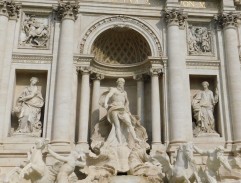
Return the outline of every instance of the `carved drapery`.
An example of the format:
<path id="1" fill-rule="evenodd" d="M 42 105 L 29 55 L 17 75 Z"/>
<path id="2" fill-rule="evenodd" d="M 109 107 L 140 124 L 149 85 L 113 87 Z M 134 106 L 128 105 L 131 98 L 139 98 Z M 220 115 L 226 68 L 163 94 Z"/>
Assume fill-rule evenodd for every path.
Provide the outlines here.
<path id="1" fill-rule="evenodd" d="M 178 25 L 180 29 L 184 29 L 185 27 L 185 23 L 187 18 L 187 14 L 184 14 L 181 10 L 173 9 L 171 10 L 165 10 L 165 21 L 166 21 L 168 25 L 175 24 L 173 25 Z"/>
<path id="2" fill-rule="evenodd" d="M 78 3 L 66 2 L 60 2 L 58 6 L 55 9 L 56 12 L 59 19 L 61 20 L 66 19 L 70 19 L 75 20 L 77 19 L 77 15 L 79 12 L 79 7 Z"/>

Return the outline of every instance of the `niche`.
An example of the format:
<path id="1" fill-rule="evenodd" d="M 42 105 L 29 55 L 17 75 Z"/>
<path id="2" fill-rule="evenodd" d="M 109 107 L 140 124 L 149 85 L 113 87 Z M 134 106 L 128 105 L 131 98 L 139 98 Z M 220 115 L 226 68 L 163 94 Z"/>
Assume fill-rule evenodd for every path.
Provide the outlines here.
<path id="1" fill-rule="evenodd" d="M 221 133 L 220 126 L 221 121 L 220 120 L 220 113 L 219 100 L 220 100 L 218 88 L 217 83 L 217 76 L 210 76 L 190 75 L 190 83 L 191 97 L 192 115 L 193 129 L 193 133 L 194 137 L 202 137 L 209 136 L 207 137 L 214 136 L 219 137 Z"/>
<path id="2" fill-rule="evenodd" d="M 16 75 L 15 86 L 14 90 L 12 111 L 11 122 L 11 128 L 10 135 L 13 136 L 19 136 L 19 135 L 23 136 L 42 137 L 42 132 L 44 120 L 45 102 L 46 97 L 47 75 L 47 71 L 39 70 L 16 70 Z"/>

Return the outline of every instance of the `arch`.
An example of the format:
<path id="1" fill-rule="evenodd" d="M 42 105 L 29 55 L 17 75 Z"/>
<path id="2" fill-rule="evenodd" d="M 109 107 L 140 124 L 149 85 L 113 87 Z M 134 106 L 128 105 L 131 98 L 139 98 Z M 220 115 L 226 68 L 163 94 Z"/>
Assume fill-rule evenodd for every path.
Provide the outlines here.
<path id="1" fill-rule="evenodd" d="M 129 17 L 130 16 L 117 15 L 119 16 L 114 16 L 108 17 L 103 19 L 103 18 L 97 21 L 88 28 L 81 40 L 80 47 L 80 53 L 83 54 L 91 54 L 91 49 L 94 42 L 97 37 L 103 32 L 109 29 L 117 27 L 124 27 L 135 30 L 139 33 L 145 38 L 149 45 L 151 50 L 151 56 L 155 57 L 159 57 L 163 55 L 161 44 L 159 39 L 156 33 L 148 26 L 144 22 L 137 18 Z"/>

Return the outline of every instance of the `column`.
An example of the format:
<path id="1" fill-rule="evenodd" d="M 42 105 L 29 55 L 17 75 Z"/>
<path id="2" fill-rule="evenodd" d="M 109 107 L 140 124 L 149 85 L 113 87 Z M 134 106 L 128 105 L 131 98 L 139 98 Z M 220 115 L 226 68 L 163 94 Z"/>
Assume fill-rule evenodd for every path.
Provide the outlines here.
<path id="1" fill-rule="evenodd" d="M 9 16 L 9 2 L 4 1 L 0 3 L 0 41 L 1 39 L 0 44 L 0 72 L 1 74 L 2 73 L 3 67 L 3 61 L 5 53 L 5 47 L 7 35 L 8 22 Z M 0 82 L 2 78 L 2 75 L 0 74 Z"/>
<path id="2" fill-rule="evenodd" d="M 152 150 L 154 145 L 155 146 L 157 147 L 161 145 L 161 120 L 160 101 L 160 97 L 159 78 L 159 74 L 163 71 L 160 69 L 150 69 L 151 81 L 151 102 L 152 120 Z"/>
<path id="3" fill-rule="evenodd" d="M 88 141 L 89 122 L 90 96 L 90 81 L 89 83 L 90 75 L 90 67 L 80 67 L 80 71 L 82 75 L 81 86 L 80 106 L 79 119 L 79 127 L 78 146 L 80 146 L 84 149 L 88 149 L 89 148 L 87 143 Z"/>
<path id="4" fill-rule="evenodd" d="M 183 48 L 181 35 L 182 36 L 180 29 L 185 29 L 185 21 L 187 17 L 183 13 L 178 10 L 169 10 L 171 11 L 166 11 L 165 15 L 165 19 L 167 23 L 167 39 L 168 59 L 167 63 L 168 85 L 168 96 L 169 102 L 168 100 L 169 108 L 168 106 L 169 112 L 169 127 L 170 143 L 173 144 L 183 143 L 192 140 L 192 121 L 189 109 L 191 104 L 188 104 L 189 98 L 188 92 L 186 91 L 188 87 L 187 75 L 185 55 L 185 48 Z"/>
<path id="5" fill-rule="evenodd" d="M 1 102 L 0 109 L 0 122 L 1 120 L 0 127 L 1 131 L 0 132 L 0 139 L 3 138 L 7 137 L 8 134 L 10 129 L 11 121 L 10 116 L 11 118 L 11 107 L 12 101 L 9 96 L 12 92 L 9 91 L 9 82 L 8 78 L 10 77 L 12 55 L 14 40 L 16 23 L 18 18 L 20 8 L 21 7 L 13 2 L 2 2 L 7 6 L 5 6 L 1 9 L 0 18 L 0 44 L 4 43 L 4 46 L 0 45 L 0 78 L 4 78 L 0 80 L 0 104 Z M 4 33 L 5 36 L 1 34 L 3 29 L 7 29 Z M 3 18 L 6 24 L 2 26 L 2 22 Z M 6 16 L 2 14 L 5 10 Z M 1 68 L 5 68 L 3 69 L 1 71 Z M 5 37 L 5 41 L 4 40 Z"/>
<path id="6" fill-rule="evenodd" d="M 55 96 L 54 101 L 54 116 L 52 136 L 52 143 L 65 144 L 70 143 L 69 124 L 72 118 L 71 116 L 73 108 L 72 101 L 73 101 L 72 97 L 73 89 L 72 83 L 73 79 L 73 56 L 74 34 L 74 24 L 77 17 L 78 10 L 79 6 L 77 4 L 68 2 L 67 3 L 61 2 L 58 6 L 56 10 L 57 14 L 61 20 L 61 31 L 59 41 L 58 60 L 56 74 Z"/>
<path id="7" fill-rule="evenodd" d="M 237 23 L 238 15 L 237 15 L 230 13 L 224 13 L 226 14 L 221 14 L 217 19 L 219 24 L 223 29 L 223 33 L 225 57 L 226 58 L 225 62 L 226 66 L 227 77 L 228 83 L 227 81 L 228 88 L 230 109 L 231 115 L 231 121 L 233 128 L 233 132 L 234 144 L 236 144 L 240 149 L 241 147 L 241 135 L 240 131 L 241 127 L 241 93 L 240 95 L 241 89 L 241 76 L 240 63 L 238 45 L 237 27 Z"/>
<path id="8" fill-rule="evenodd" d="M 142 75 L 136 75 L 132 77 L 137 81 L 137 115 L 140 117 L 142 125 L 144 124 L 144 119 L 145 121 L 144 114 L 144 76 Z"/>
<path id="9" fill-rule="evenodd" d="M 93 78 L 91 78 L 93 81 L 92 99 L 91 110 L 91 130 L 93 130 L 95 125 L 96 125 L 97 122 L 99 122 L 99 106 L 100 90 L 100 82 L 103 78 L 104 80 L 104 75 L 102 75 L 97 73 L 93 75 Z"/>

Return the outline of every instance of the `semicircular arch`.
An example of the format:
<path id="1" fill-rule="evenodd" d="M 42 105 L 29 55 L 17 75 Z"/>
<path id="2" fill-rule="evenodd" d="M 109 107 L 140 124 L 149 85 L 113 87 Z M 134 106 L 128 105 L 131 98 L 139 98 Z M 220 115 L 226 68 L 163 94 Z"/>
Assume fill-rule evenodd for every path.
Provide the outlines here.
<path id="1" fill-rule="evenodd" d="M 125 27 L 131 29 L 138 32 L 139 33 L 145 38 L 149 45 L 151 50 L 151 56 L 155 57 L 159 57 L 163 55 L 162 48 L 161 44 L 156 32 L 145 22 L 137 18 L 130 17 L 128 16 L 119 15 L 117 16 L 113 16 L 102 18 L 98 20 L 87 29 L 85 33 L 81 39 L 80 46 L 80 53 L 83 54 L 91 54 L 91 49 L 94 42 L 99 35 L 105 31 L 112 28 L 116 28 L 120 27 L 123 28 Z"/>

